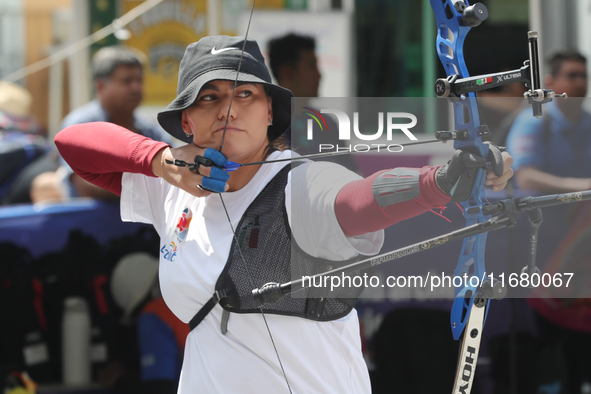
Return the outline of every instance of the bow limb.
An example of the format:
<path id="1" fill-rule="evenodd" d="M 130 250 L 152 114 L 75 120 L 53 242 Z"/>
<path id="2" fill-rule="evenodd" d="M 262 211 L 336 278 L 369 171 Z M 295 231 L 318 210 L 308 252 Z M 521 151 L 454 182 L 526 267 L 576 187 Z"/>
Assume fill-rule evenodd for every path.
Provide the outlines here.
<path id="1" fill-rule="evenodd" d="M 458 340 L 464 332 L 453 391 L 455 393 L 470 393 L 482 330 L 488 308 L 489 300 L 476 299 L 479 290 L 464 281 L 464 287 L 456 287 L 454 300 L 451 313 L 451 323 L 454 339 Z M 431 5 L 435 14 L 437 25 L 437 52 L 449 79 L 466 78 L 470 76 L 464 59 L 463 44 L 471 26 L 467 24 L 466 15 L 473 12 L 480 13 L 480 17 L 487 17 L 486 9 L 479 5 L 470 6 L 467 0 L 431 0 Z M 453 98 L 454 121 L 455 131 L 467 130 L 467 140 L 454 142 L 454 149 L 471 149 L 484 157 L 488 157 L 489 145 L 483 143 L 482 136 L 488 134 L 488 127 L 481 125 L 480 114 L 474 93 L 469 93 L 459 98 Z M 482 280 L 486 274 L 484 258 L 487 232 L 464 238 L 459 260 L 453 275 L 461 277 L 476 277 Z M 476 178 L 469 198 L 460 204 L 466 219 L 466 225 L 470 226 L 490 219 L 490 215 L 484 215 L 482 208 L 486 201 L 484 193 L 486 174 L 483 169 L 477 169 L 474 174 Z"/>
<path id="2" fill-rule="evenodd" d="M 469 5 L 462 0 L 458 1 L 447 0 L 443 2 L 439 0 L 431 0 L 431 4 L 435 14 L 438 28 L 437 45 L 437 51 L 441 61 L 449 77 L 466 78 L 470 76 L 465 63 L 463 51 L 463 45 L 467 34 L 472 27 L 465 25 L 463 10 Z M 483 143 L 482 136 L 488 134 L 488 129 L 485 125 L 481 125 L 480 114 L 474 93 L 468 93 L 465 97 L 453 99 L 454 119 L 455 130 L 467 130 L 467 140 L 454 142 L 454 149 L 469 149 L 476 150 L 482 157 L 487 157 L 489 149 L 487 144 Z M 455 276 L 462 276 L 472 270 L 472 276 L 482 278 L 485 273 L 484 253 L 486 234 L 465 238 L 459 261 L 455 271 Z M 483 169 L 478 169 L 475 174 L 476 178 L 470 197 L 467 201 L 461 203 L 467 226 L 487 220 L 491 216 L 484 215 L 481 208 L 485 204 L 484 185 L 486 178 L 486 174 Z M 469 287 L 455 289 L 456 301 L 452 310 L 452 329 L 455 339 L 459 338 L 464 328 L 471 305 L 467 305 L 463 300 L 469 290 L 474 296 L 474 289 Z"/>

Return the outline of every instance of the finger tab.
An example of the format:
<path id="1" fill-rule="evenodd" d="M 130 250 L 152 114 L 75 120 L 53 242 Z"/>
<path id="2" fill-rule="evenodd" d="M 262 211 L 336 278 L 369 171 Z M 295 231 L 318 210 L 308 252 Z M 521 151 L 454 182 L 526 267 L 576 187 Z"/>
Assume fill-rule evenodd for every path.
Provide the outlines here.
<path id="1" fill-rule="evenodd" d="M 217 167 L 211 167 L 211 171 L 209 177 L 214 179 L 223 181 L 225 183 L 229 178 L 229 173 L 224 170 Z"/>
<path id="2" fill-rule="evenodd" d="M 202 184 L 203 187 L 214 192 L 221 193 L 225 191 L 225 182 L 220 180 L 214 179 L 207 177 L 203 177 Z"/>
<path id="3" fill-rule="evenodd" d="M 211 148 L 207 148 L 204 154 L 204 157 L 213 161 L 213 163 L 217 166 L 223 167 L 226 163 L 227 162 L 227 158 L 220 152 L 216 150 Z"/>

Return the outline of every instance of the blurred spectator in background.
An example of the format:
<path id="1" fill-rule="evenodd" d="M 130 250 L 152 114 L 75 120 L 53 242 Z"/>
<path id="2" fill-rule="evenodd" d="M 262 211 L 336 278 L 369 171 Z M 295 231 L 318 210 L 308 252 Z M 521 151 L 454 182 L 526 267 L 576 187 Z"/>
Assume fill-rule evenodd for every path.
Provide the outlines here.
<path id="1" fill-rule="evenodd" d="M 321 75 L 317 63 L 317 58 L 315 52 L 316 43 L 314 37 L 303 36 L 290 33 L 290 34 L 270 40 L 268 48 L 270 66 L 272 73 L 279 85 L 292 91 L 295 97 L 317 97 Z"/>
<path id="2" fill-rule="evenodd" d="M 537 392 L 562 393 L 588 393 L 591 386 L 591 303 L 589 282 L 591 275 L 591 203 L 583 202 L 572 205 L 576 210 L 572 223 L 544 269 L 543 276 L 555 278 L 559 276 L 565 278 L 572 277 L 568 285 L 540 286 L 534 289 L 528 301 L 535 314 L 541 349 L 537 362 L 548 384 L 558 388 L 558 390 L 544 391 L 539 386 Z"/>
<path id="3" fill-rule="evenodd" d="M 62 122 L 61 129 L 74 124 L 102 121 L 114 123 L 152 139 L 171 143 L 170 136 L 157 125 L 135 113 L 143 98 L 143 55 L 129 48 L 118 46 L 101 48 L 93 57 L 93 77 L 96 94 L 96 99 L 68 114 Z M 115 195 L 87 182 L 73 172 L 65 162 L 61 161 L 57 172 L 42 174 L 34 180 L 31 189 L 32 202 L 37 202 L 61 195 L 63 199 L 75 197 L 89 197 L 101 199 L 118 199 Z"/>
<path id="4" fill-rule="evenodd" d="M 158 277 L 158 259 L 145 252 L 137 252 L 126 255 L 118 262 L 111 277 L 111 289 L 114 300 L 124 313 L 122 322 L 124 326 L 120 332 L 116 355 L 99 373 L 99 379 L 115 393 L 172 394 L 177 392 L 186 338 L 189 332 L 189 327 L 178 319 L 167 307 L 160 293 Z"/>
<path id="5" fill-rule="evenodd" d="M 569 99 L 557 98 L 544 106 L 544 115 L 539 120 L 531 116 L 531 108 L 527 108 L 517 117 L 510 130 L 507 139 L 507 146 L 515 161 L 513 166 L 516 175 L 517 187 L 524 189 L 532 189 L 548 193 L 560 193 L 591 189 L 591 115 L 583 109 L 583 98 L 587 92 L 587 62 L 584 56 L 574 50 L 562 50 L 554 54 L 549 60 L 550 74 L 545 77 L 545 86 L 558 94 L 567 92 Z"/>
<path id="6" fill-rule="evenodd" d="M 0 199 L 3 204 L 7 204 L 21 192 L 17 180 L 25 167 L 35 161 L 49 150 L 49 146 L 46 140 L 42 135 L 44 131 L 38 121 L 31 115 L 32 97 L 28 90 L 16 84 L 0 80 Z M 25 191 L 28 196 L 28 188 Z"/>
<path id="7" fill-rule="evenodd" d="M 292 91 L 295 97 L 305 98 L 318 97 L 318 90 L 321 77 L 315 52 L 316 43 L 313 37 L 290 33 L 286 35 L 271 39 L 268 44 L 268 53 L 271 72 L 279 85 Z M 283 137 L 288 145 L 302 154 L 317 153 L 317 151 L 310 151 L 310 145 L 306 139 L 305 125 L 292 124 Z M 292 134 L 294 127 L 297 132 Z"/>
<path id="8" fill-rule="evenodd" d="M 292 91 L 296 98 L 310 98 L 317 97 L 321 78 L 316 53 L 316 42 L 314 37 L 290 33 L 283 36 L 271 39 L 268 45 L 268 53 L 271 72 L 279 85 Z M 331 135 L 324 133 L 319 133 L 313 142 L 307 140 L 306 124 L 294 120 L 290 128 L 284 133 L 283 137 L 288 145 L 302 155 L 317 153 L 319 144 L 335 144 L 336 142 Z M 324 158 L 323 160 L 340 164 L 353 171 L 357 170 L 356 160 L 349 155 Z M 332 118 L 328 115 L 325 119 L 330 127 L 333 123 Z"/>
<path id="9" fill-rule="evenodd" d="M 287 35 L 271 39 L 268 45 L 269 63 L 273 75 L 279 85 L 292 91 L 295 97 L 317 97 L 321 77 L 315 52 L 316 43 L 313 37 L 297 35 L 292 32 Z M 288 145 L 296 150 L 301 154 L 318 153 L 317 151 L 310 151 L 306 137 L 304 125 L 292 124 L 283 137 Z M 297 132 L 291 133 L 294 128 Z"/>
<path id="10" fill-rule="evenodd" d="M 292 91 L 296 98 L 307 98 L 318 97 L 318 89 L 321 77 L 316 56 L 316 41 L 314 37 L 298 35 L 293 33 L 271 39 L 268 46 L 269 54 L 269 62 L 273 76 L 277 80 L 277 84 Z M 336 144 L 337 142 L 331 134 L 321 132 L 314 136 L 314 141 L 308 141 L 306 131 L 306 124 L 299 119 L 295 118 L 291 126 L 282 137 L 291 148 L 302 155 L 317 153 L 319 144 Z M 357 165 L 354 158 L 350 155 L 342 155 L 323 159 L 323 160 L 339 164 L 353 171 L 357 171 Z M 333 117 L 325 116 L 328 127 L 334 127 Z M 304 102 L 302 100 L 298 100 L 299 105 Z"/>
<path id="11" fill-rule="evenodd" d="M 545 77 L 545 87 L 557 93 L 568 93 L 568 99 L 557 98 L 544 106 L 544 113 L 541 119 L 532 118 L 529 106 L 516 118 L 507 138 L 507 146 L 515 161 L 513 166 L 518 188 L 536 190 L 543 193 L 563 193 L 591 189 L 591 114 L 582 107 L 587 90 L 587 62 L 584 56 L 574 50 L 562 50 L 553 54 L 549 60 L 550 74 Z M 581 388 L 591 381 L 591 301 L 588 297 L 588 290 L 591 234 L 591 206 L 585 203 L 573 205 L 569 214 L 574 219 L 569 230 L 544 268 L 543 276 L 570 273 L 573 279 L 569 286 L 536 288 L 528 301 L 535 314 L 541 349 L 537 357 L 538 367 L 547 382 L 544 389 L 541 385 L 536 392 L 577 393 L 586 392 Z"/>
<path id="12" fill-rule="evenodd" d="M 0 81 L 0 128 L 5 132 L 13 132 L 26 133 L 36 135 L 42 135 L 44 132 L 40 124 L 31 113 L 32 101 L 32 97 L 28 90 L 16 84 L 5 81 Z"/>

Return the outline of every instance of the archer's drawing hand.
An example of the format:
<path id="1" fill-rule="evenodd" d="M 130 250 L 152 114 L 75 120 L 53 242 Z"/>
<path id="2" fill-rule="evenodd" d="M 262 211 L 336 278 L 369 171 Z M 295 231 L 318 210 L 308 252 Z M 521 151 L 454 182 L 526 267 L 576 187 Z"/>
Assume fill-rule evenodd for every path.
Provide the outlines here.
<path id="1" fill-rule="evenodd" d="M 194 144 L 188 144 L 184 146 L 176 148 L 167 148 L 160 152 L 154 159 L 154 161 L 159 159 L 160 166 L 153 165 L 154 174 L 161 177 L 169 183 L 180 188 L 197 197 L 205 197 L 209 195 L 213 192 L 218 193 L 225 192 L 228 188 L 227 181 L 230 175 L 224 168 L 227 160 L 225 156 L 216 150 L 209 148 L 206 149 L 198 147 Z"/>

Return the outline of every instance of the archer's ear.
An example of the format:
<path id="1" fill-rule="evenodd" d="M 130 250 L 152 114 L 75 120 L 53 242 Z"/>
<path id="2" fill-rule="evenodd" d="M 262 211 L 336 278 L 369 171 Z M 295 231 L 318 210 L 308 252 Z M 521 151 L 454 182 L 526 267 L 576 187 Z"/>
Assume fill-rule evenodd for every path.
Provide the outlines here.
<path id="1" fill-rule="evenodd" d="M 181 113 L 181 124 L 183 131 L 187 134 L 191 129 L 188 117 L 185 110 L 182 110 Z"/>

